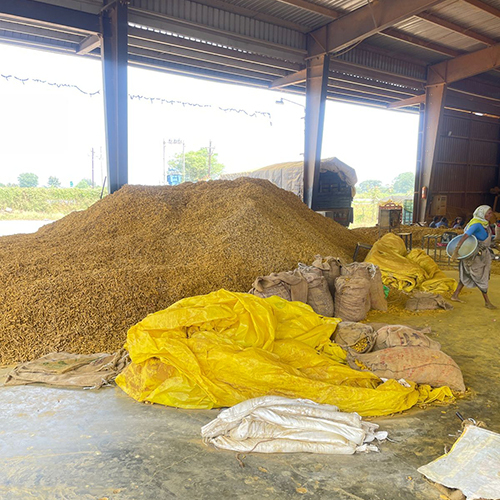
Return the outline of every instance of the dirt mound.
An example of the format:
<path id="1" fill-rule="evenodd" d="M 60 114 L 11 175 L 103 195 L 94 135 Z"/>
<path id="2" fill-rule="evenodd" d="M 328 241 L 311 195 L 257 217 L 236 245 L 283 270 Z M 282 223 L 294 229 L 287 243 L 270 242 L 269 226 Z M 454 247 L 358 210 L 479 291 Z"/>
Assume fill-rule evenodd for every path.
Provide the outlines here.
<path id="1" fill-rule="evenodd" d="M 84 353 L 112 351 L 122 346 L 128 328 L 149 314 L 165 308 L 183 297 L 206 293 L 223 288 L 233 291 L 248 291 L 257 276 L 296 268 L 298 261 L 310 263 L 316 254 L 339 256 L 350 261 L 359 237 L 333 221 L 311 211 L 292 193 L 282 190 L 265 180 L 240 178 L 234 181 L 214 181 L 170 187 L 127 186 L 98 202 L 85 211 L 75 212 L 33 234 L 0 237 L 0 364 L 29 360 L 54 351 Z"/>

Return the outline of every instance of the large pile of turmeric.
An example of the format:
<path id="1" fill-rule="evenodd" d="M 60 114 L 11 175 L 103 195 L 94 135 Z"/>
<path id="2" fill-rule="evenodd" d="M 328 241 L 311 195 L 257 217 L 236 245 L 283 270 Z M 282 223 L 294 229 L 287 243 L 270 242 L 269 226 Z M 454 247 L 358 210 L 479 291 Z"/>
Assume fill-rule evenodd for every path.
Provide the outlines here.
<path id="1" fill-rule="evenodd" d="M 313 212 L 295 194 L 282 190 L 265 180 L 240 178 L 234 181 L 213 181 L 161 187 L 127 186 L 98 202 L 85 211 L 75 212 L 33 234 L 1 237 L 0 245 L 0 364 L 29 360 L 54 351 L 66 351 L 76 353 L 109 352 L 123 346 L 128 328 L 149 314 L 165 308 L 182 298 L 225 288 L 231 291 L 248 291 L 257 276 L 296 268 L 298 262 L 310 263 L 316 254 L 331 255 L 351 260 L 357 241 L 366 241 L 333 221 Z"/>

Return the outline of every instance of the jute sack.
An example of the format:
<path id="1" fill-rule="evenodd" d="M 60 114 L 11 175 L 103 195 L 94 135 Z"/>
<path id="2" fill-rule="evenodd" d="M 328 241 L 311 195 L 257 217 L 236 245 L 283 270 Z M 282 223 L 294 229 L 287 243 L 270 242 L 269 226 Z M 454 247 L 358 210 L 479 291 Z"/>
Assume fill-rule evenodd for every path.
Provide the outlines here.
<path id="1" fill-rule="evenodd" d="M 375 344 L 373 348 L 373 351 L 381 350 L 393 347 L 425 347 L 431 349 L 439 350 L 442 346 L 436 341 L 431 339 L 425 334 L 405 325 L 388 325 L 381 328 L 377 331 Z"/>
<path id="2" fill-rule="evenodd" d="M 299 274 L 296 275 L 291 272 L 271 273 L 273 274 L 263 277 L 259 277 L 254 281 L 253 286 L 249 293 L 262 298 L 266 298 L 272 296 L 278 296 L 286 300 L 306 302 L 308 293 L 308 285 L 306 279 Z"/>
<path id="3" fill-rule="evenodd" d="M 334 342 L 345 349 L 351 348 L 360 353 L 370 352 L 374 345 L 376 336 L 372 327 L 366 324 L 355 322 L 343 321 L 338 324 L 333 337 Z"/>
<path id="4" fill-rule="evenodd" d="M 382 275 L 379 266 L 374 266 L 376 269 L 371 281 L 370 289 L 371 307 L 373 309 L 383 311 L 387 311 L 388 307 L 386 297 L 385 297 L 382 279 Z"/>
<path id="5" fill-rule="evenodd" d="M 365 320 L 371 305 L 370 298 L 370 282 L 367 278 L 345 276 L 341 276 L 336 279 L 335 286 L 335 316 L 345 321 L 351 321 L 356 322 Z"/>
<path id="6" fill-rule="evenodd" d="M 448 386 L 453 390 L 463 392 L 465 388 L 462 374 L 460 369 L 453 359 L 441 351 L 424 347 L 394 347 L 363 354 L 356 354 L 350 351 L 347 357 L 349 365 L 354 369 L 362 371 L 369 371 L 382 378 L 411 381 L 421 384 L 427 384 L 435 387 Z"/>
<path id="7" fill-rule="evenodd" d="M 405 308 L 411 311 L 434 310 L 442 308 L 442 309 L 449 310 L 453 309 L 453 306 L 445 300 L 442 296 L 437 294 L 433 294 L 429 292 L 413 292 L 411 297 L 407 300 Z"/>
<path id="8" fill-rule="evenodd" d="M 336 278 L 340 276 L 341 270 L 342 265 L 340 259 L 331 256 L 325 257 L 320 256 L 322 255 L 316 255 L 314 260 L 311 266 L 321 269 L 324 276 L 327 282 L 329 290 L 333 298 L 335 293 L 335 282 Z"/>
<path id="9" fill-rule="evenodd" d="M 341 267 L 341 275 L 346 276 L 364 278 L 370 280 L 373 273 L 369 271 L 375 267 L 373 264 L 369 263 L 357 262 L 352 263 Z"/>
<path id="10" fill-rule="evenodd" d="M 307 300 L 307 304 L 311 306 L 316 313 L 323 316 L 332 317 L 334 313 L 334 304 L 332 296 L 329 290 L 327 282 L 323 275 L 322 270 L 312 266 L 308 266 L 299 263 L 299 267 L 296 271 L 296 274 L 300 275 L 306 280 L 308 285 Z"/>
<path id="11" fill-rule="evenodd" d="M 97 389 L 105 385 L 109 385 L 130 362 L 128 352 L 123 348 L 113 354 L 102 353 L 86 355 L 81 355 L 63 352 L 49 354 L 35 360 L 19 364 L 7 376 L 5 385 L 24 385 L 34 383 L 41 383 L 64 387 L 83 387 Z"/>
<path id="12" fill-rule="evenodd" d="M 384 292 L 381 272 L 379 267 L 371 263 L 363 262 L 354 262 L 354 263 L 341 267 L 341 275 L 344 276 L 358 277 L 368 279 L 370 282 L 370 294 L 371 308 L 376 310 L 387 311 L 387 301 Z"/>
<path id="13" fill-rule="evenodd" d="M 266 277 L 259 277 L 255 280 L 249 293 L 261 298 L 267 298 L 273 296 L 277 296 L 289 301 L 291 300 L 290 286 L 282 281 L 273 279 L 273 275 Z"/>

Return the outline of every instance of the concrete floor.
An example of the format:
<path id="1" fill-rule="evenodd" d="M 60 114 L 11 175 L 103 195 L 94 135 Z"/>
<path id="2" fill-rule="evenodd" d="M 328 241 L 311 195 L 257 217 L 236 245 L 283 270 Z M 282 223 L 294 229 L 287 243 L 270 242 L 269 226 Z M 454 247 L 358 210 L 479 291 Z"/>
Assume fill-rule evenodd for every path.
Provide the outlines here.
<path id="1" fill-rule="evenodd" d="M 394 442 L 382 443 L 381 452 L 351 456 L 295 455 L 250 455 L 237 458 L 236 453 L 219 451 L 204 446 L 200 439 L 200 427 L 215 417 L 218 411 L 188 411 L 136 403 L 117 388 L 107 388 L 96 391 L 68 390 L 38 386 L 0 387 L 0 499 L 162 499 L 175 498 L 190 499 L 282 499 L 312 497 L 319 499 L 352 500 L 440 499 L 440 493 L 415 470 L 442 454 L 445 446 L 450 447 L 458 435 L 460 423 L 454 412 L 483 421 L 490 430 L 500 432 L 500 390 L 498 348 L 500 337 L 500 312 L 484 310 L 479 292 L 475 290 L 464 296 L 468 304 L 458 304 L 454 311 L 413 315 L 371 313 L 370 320 L 432 327 L 435 337 L 462 368 L 466 383 L 475 393 L 450 405 L 411 410 L 401 415 L 375 419 Z M 491 300 L 500 306 L 500 276 L 494 276 L 491 285 Z"/>

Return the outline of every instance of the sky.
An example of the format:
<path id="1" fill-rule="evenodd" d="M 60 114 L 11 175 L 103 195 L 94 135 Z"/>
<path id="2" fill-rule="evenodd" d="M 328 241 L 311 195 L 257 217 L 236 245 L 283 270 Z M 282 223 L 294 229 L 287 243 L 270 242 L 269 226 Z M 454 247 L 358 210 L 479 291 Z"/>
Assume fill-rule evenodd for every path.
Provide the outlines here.
<path id="1" fill-rule="evenodd" d="M 305 98 L 281 92 L 206 81 L 194 78 L 130 67 L 128 74 L 129 95 L 155 98 L 155 100 L 135 98 L 129 100 L 129 184 L 161 184 L 163 177 L 163 141 L 166 141 L 165 154 L 167 161 L 182 150 L 182 146 L 167 141 L 178 139 L 183 140 L 187 151 L 208 147 L 210 141 L 227 173 L 249 171 L 279 162 L 301 160 L 304 146 L 304 110 Z M 0 183 L 16 183 L 20 173 L 29 172 L 38 174 L 40 185 L 46 185 L 49 176 L 56 176 L 65 187 L 92 176 L 92 148 L 94 152 L 94 176 L 96 184 L 102 183 L 106 168 L 101 60 L 74 55 L 58 54 L 0 43 Z M 377 178 L 387 185 L 400 173 L 415 170 L 418 124 L 418 115 L 377 109 L 327 100 L 326 106 L 322 158 L 335 156 L 357 170 L 358 182 Z M 73 87 L 50 85 L 39 81 L 77 86 L 83 92 Z M 284 104 L 275 103 L 283 96 Z M 177 101 L 173 105 L 164 101 Z"/>

